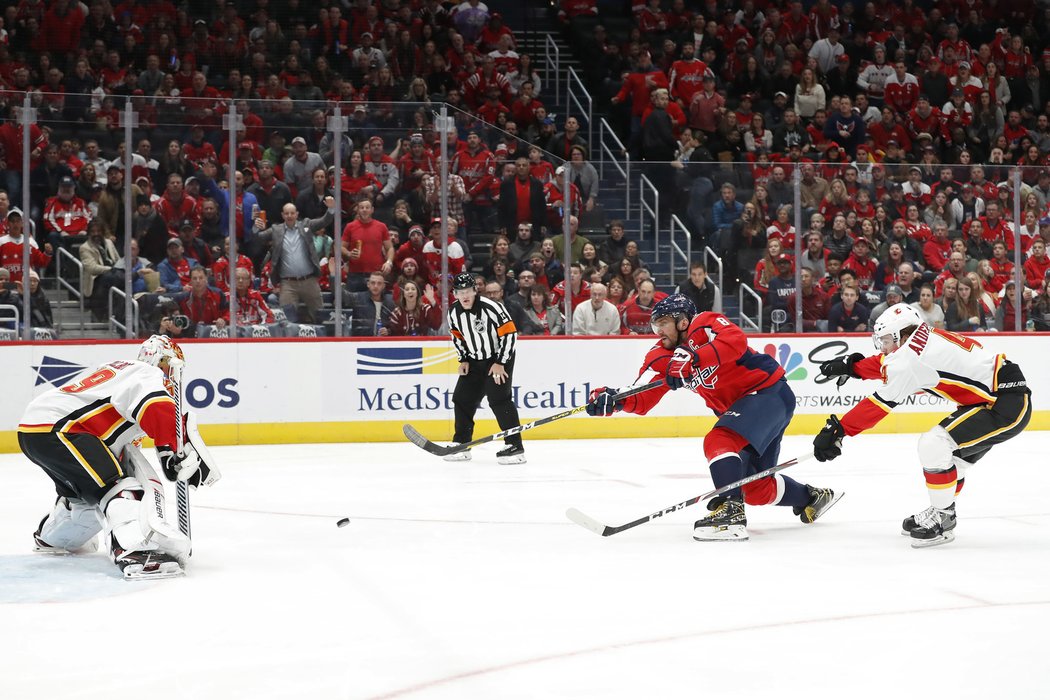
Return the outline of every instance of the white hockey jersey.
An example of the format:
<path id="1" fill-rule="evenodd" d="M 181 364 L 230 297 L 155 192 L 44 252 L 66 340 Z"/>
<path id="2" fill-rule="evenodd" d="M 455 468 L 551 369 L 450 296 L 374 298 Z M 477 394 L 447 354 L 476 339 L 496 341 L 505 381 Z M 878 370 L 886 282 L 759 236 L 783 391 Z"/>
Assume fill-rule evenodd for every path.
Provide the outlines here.
<path id="1" fill-rule="evenodd" d="M 79 375 L 66 385 L 49 390 L 32 400 L 26 409 L 18 428 L 19 432 L 87 433 L 95 435 L 107 445 L 114 454 L 119 455 L 128 444 L 146 434 L 159 445 L 175 445 L 176 409 L 169 384 L 162 370 L 139 361 L 115 361 Z"/>

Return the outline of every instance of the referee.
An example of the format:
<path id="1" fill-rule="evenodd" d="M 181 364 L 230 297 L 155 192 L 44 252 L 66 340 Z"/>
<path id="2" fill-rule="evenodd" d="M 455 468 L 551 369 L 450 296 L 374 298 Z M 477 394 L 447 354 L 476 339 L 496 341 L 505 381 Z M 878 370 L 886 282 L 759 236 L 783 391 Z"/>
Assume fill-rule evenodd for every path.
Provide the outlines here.
<path id="1" fill-rule="evenodd" d="M 456 301 L 448 311 L 448 324 L 459 359 L 458 378 L 453 397 L 455 420 L 454 443 L 461 444 L 473 440 L 474 417 L 483 397 L 487 398 L 501 430 L 506 430 L 520 425 L 517 410 L 512 400 L 512 380 L 517 330 L 507 310 L 499 303 L 478 295 L 474 276 L 465 272 L 454 277 L 453 286 Z M 527 462 L 519 433 L 506 438 L 507 447 L 496 454 L 499 464 L 518 464 Z M 446 461 L 465 461 L 471 459 L 470 450 L 445 456 Z"/>

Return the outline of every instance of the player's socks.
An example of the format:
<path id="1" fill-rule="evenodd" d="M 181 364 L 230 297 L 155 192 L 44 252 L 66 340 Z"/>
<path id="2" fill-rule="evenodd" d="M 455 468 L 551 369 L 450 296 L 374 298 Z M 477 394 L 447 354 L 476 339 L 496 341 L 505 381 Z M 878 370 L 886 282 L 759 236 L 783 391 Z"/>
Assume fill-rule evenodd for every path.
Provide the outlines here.
<path id="1" fill-rule="evenodd" d="M 744 466 L 738 453 L 724 453 L 711 461 L 709 467 L 714 485 L 718 487 L 738 481 L 746 476 Z M 741 498 L 741 490 L 737 488 L 725 493 L 725 498 Z"/>

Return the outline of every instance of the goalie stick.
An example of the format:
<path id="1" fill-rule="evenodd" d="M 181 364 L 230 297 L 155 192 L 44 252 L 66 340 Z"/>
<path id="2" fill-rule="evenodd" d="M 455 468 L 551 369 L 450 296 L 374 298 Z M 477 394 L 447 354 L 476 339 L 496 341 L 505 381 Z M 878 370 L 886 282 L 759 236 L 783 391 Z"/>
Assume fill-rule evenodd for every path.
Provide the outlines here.
<path id="1" fill-rule="evenodd" d="M 417 430 L 409 424 L 403 425 L 403 432 L 409 441 L 431 454 L 442 456 L 465 451 L 479 445 L 520 433 L 526 430 L 562 419 L 586 410 L 586 404 L 556 414 L 536 420 L 481 438 L 469 442 L 451 446 L 442 446 L 427 439 Z M 664 379 L 661 378 L 647 384 L 626 389 L 614 395 L 612 401 L 618 401 L 665 384 Z"/>
<path id="2" fill-rule="evenodd" d="M 176 406 L 176 452 L 179 458 L 184 456 L 185 437 L 184 431 L 183 394 L 183 379 L 182 375 L 184 364 L 181 360 L 174 359 L 169 361 L 169 374 L 173 388 L 173 396 Z M 176 500 L 179 529 L 187 538 L 191 538 L 189 490 L 188 484 L 184 481 L 178 480 L 176 484 Z"/>
<path id="3" fill-rule="evenodd" d="M 744 485 L 772 475 L 782 470 L 805 461 L 813 457 L 813 453 L 808 453 L 721 487 L 666 508 L 620 526 L 608 526 L 574 508 L 569 508 L 566 512 L 566 516 L 573 522 L 603 537 L 611 536 L 695 504 L 700 501 L 722 494 Z"/>

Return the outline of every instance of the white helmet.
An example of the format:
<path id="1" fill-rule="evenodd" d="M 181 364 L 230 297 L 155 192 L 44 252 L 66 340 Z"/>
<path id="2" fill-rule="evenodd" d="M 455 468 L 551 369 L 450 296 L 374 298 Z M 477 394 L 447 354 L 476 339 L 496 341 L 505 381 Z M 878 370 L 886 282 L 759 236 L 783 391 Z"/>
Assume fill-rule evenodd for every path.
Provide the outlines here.
<path id="1" fill-rule="evenodd" d="M 137 360 L 155 367 L 160 367 L 163 361 L 175 359 L 184 360 L 184 354 L 178 344 L 165 335 L 153 335 L 141 344 L 137 357 Z"/>
<path id="2" fill-rule="evenodd" d="M 893 351 L 888 349 L 883 340 L 891 336 L 895 348 L 900 346 L 901 340 L 901 332 L 905 329 L 923 324 L 923 320 L 912 306 L 904 303 L 899 303 L 891 306 L 884 311 L 875 322 L 873 328 L 873 342 L 876 349 L 884 353 Z"/>

